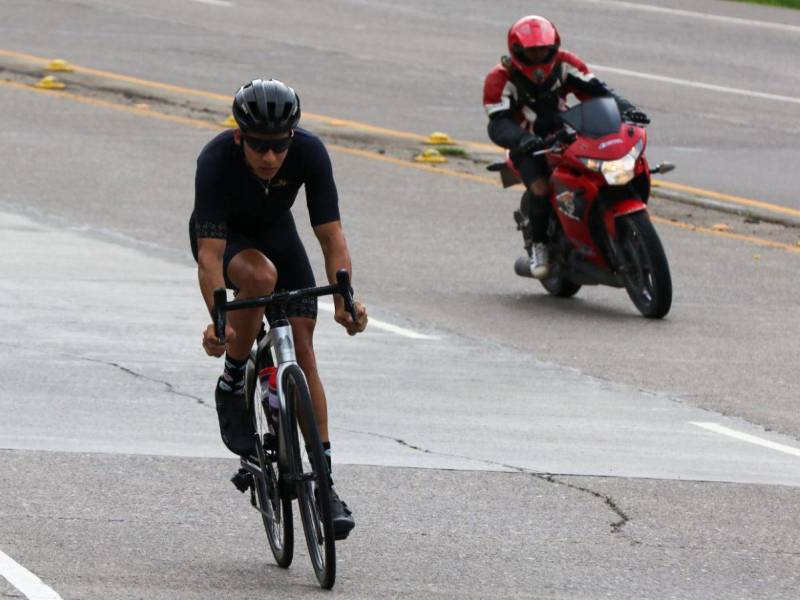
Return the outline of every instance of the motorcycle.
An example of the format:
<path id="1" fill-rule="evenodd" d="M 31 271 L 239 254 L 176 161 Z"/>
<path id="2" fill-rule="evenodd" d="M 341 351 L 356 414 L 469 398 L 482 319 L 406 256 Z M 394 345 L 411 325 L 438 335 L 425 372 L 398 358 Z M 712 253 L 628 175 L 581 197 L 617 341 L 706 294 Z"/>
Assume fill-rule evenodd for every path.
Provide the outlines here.
<path id="1" fill-rule="evenodd" d="M 625 289 L 639 312 L 647 318 L 662 318 L 669 312 L 672 300 L 672 285 L 668 262 L 661 242 L 647 212 L 651 174 L 672 171 L 675 165 L 664 163 L 651 169 L 645 156 L 647 137 L 643 124 L 624 120 L 613 98 L 596 98 L 581 103 L 559 114 L 564 128 L 545 140 L 545 147 L 532 154 L 546 156 L 551 171 L 547 231 L 547 243 L 550 259 L 550 272 L 541 282 L 545 289 L 554 296 L 565 298 L 575 295 L 583 285 L 605 285 Z M 506 161 L 491 164 L 486 169 L 500 173 L 504 188 L 522 182 L 509 154 Z M 523 256 L 515 263 L 515 271 L 519 276 L 532 277 L 527 258 Z M 517 221 L 521 228 L 521 216 L 516 213 Z"/>

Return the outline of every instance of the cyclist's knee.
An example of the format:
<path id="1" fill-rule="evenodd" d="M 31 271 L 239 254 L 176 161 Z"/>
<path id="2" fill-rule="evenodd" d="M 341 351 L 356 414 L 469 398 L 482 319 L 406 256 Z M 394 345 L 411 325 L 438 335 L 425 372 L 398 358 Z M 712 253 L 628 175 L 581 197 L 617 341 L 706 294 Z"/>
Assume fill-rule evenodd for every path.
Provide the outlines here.
<path id="1" fill-rule="evenodd" d="M 238 254 L 232 259 L 228 269 L 229 277 L 239 290 L 247 295 L 266 295 L 273 292 L 277 281 L 277 271 L 273 263 L 261 253 L 256 251 L 245 251 Z"/>

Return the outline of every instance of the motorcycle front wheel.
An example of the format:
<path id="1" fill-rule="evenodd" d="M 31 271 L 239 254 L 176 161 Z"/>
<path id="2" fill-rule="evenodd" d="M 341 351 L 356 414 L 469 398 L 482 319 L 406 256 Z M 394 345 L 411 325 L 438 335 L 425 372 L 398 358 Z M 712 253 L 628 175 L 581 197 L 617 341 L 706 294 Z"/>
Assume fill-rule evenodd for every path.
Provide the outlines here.
<path id="1" fill-rule="evenodd" d="M 648 318 L 662 318 L 670 311 L 672 299 L 672 287 L 670 271 L 666 256 L 658 235 L 645 211 L 624 215 L 618 218 L 618 242 L 622 249 L 626 260 L 626 267 L 623 272 L 623 278 L 628 295 L 642 315 Z"/>

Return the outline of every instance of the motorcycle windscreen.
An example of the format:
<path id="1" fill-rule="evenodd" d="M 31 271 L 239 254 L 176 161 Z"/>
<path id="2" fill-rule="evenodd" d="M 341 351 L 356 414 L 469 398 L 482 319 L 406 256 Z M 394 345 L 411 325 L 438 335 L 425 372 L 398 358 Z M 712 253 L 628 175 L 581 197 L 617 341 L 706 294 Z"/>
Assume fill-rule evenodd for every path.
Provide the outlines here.
<path id="1" fill-rule="evenodd" d="M 619 132 L 621 125 L 621 116 L 616 101 L 609 97 L 589 99 L 560 114 L 561 121 L 566 123 L 579 133 L 591 138 L 598 138 Z"/>

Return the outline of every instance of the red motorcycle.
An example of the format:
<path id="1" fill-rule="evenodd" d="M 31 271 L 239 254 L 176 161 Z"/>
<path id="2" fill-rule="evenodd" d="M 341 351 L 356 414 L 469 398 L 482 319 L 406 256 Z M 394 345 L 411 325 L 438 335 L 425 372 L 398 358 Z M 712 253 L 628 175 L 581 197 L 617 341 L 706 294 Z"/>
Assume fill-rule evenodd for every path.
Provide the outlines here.
<path id="1" fill-rule="evenodd" d="M 643 125 L 624 121 L 613 98 L 595 98 L 581 103 L 560 114 L 564 128 L 546 140 L 545 148 L 533 153 L 546 155 L 551 170 L 547 235 L 550 264 L 549 275 L 540 282 L 550 294 L 564 298 L 574 296 L 583 285 L 606 285 L 625 289 L 638 310 L 647 318 L 662 318 L 670 311 L 672 296 L 671 276 L 665 252 L 647 213 L 651 173 L 665 173 L 675 168 L 667 162 L 650 169 L 645 156 L 647 137 Z M 505 162 L 494 163 L 487 168 L 491 171 L 499 171 L 505 188 L 522 181 L 509 157 Z M 527 258 L 522 256 L 515 265 L 516 274 L 532 277 Z"/>

